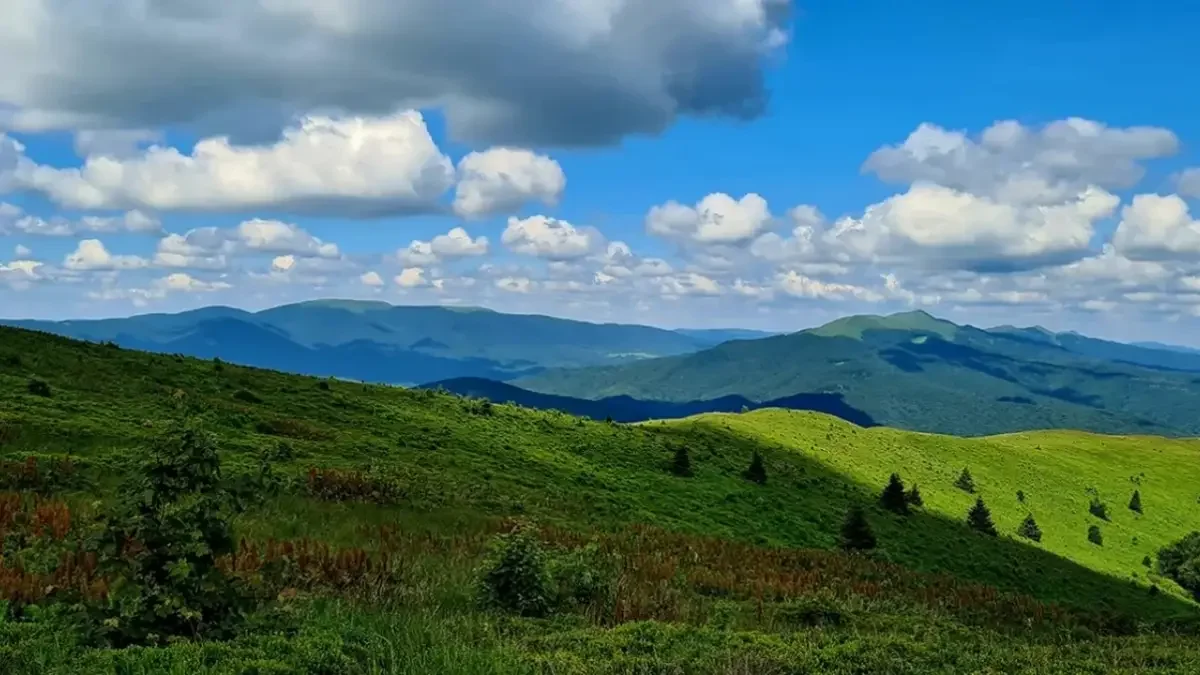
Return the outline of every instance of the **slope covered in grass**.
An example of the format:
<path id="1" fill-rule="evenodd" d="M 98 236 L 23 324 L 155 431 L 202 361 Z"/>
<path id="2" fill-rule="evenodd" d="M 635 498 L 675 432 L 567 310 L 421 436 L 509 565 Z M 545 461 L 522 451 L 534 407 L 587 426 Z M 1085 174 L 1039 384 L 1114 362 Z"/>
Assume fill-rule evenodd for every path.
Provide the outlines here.
<path id="1" fill-rule="evenodd" d="M 122 480 L 182 410 L 198 416 L 219 441 L 227 476 L 253 473 L 265 456 L 284 479 L 281 489 L 236 520 L 243 556 L 280 539 L 391 555 L 399 569 L 387 584 L 361 593 L 350 581 L 292 589 L 284 627 L 260 620 L 232 643 L 114 650 L 90 648 L 74 629 L 24 620 L 0 624 L 0 658 L 17 659 L 13 672 L 243 672 L 251 662 L 270 672 L 696 672 L 915 672 L 1139 670 L 1152 652 L 1166 671 L 1185 672 L 1197 663 L 1197 650 L 1171 632 L 1184 629 L 1197 608 L 1167 581 L 1152 595 L 1147 578 L 1128 579 L 1130 559 L 1185 530 L 1197 501 L 1185 488 L 1160 489 L 1165 465 L 1195 452 L 1195 443 L 1148 438 L 1068 444 L 1055 433 L 1008 439 L 961 440 L 855 427 L 826 416 L 765 411 L 664 423 L 617 425 L 425 391 L 330 381 L 74 341 L 27 331 L 0 329 L 0 456 L 8 480 L 25 476 L 26 457 L 75 459 L 78 481 L 44 484 L 49 497 L 66 501 L 83 527 L 91 512 L 116 497 Z M 552 550 L 574 550 L 591 540 L 618 561 L 619 579 L 604 601 L 549 619 L 513 619 L 477 609 L 472 584 L 492 534 L 514 517 L 532 520 Z M 967 498 L 943 483 L 969 456 L 1002 455 L 1039 442 L 1062 445 L 1056 460 L 1028 451 L 1029 470 L 1044 480 L 1024 488 L 1046 535 L 1041 546 L 973 533 L 962 523 Z M 1090 480 L 1108 500 L 1114 521 L 1101 551 L 1075 544 L 1088 514 L 1075 512 L 1078 491 Z M 843 516 L 851 505 L 864 505 L 882 548 L 873 558 L 834 553 Z M 920 482 L 928 506 L 903 519 L 875 506 L 884 480 L 893 469 Z M 1022 481 L 983 461 L 969 464 L 1004 533 L 1011 532 L 1016 511 L 999 497 Z M 1139 522 L 1124 514 L 1118 478 L 1135 470 L 1129 457 L 1162 453 L 1164 458 L 1142 467 L 1145 516 Z M 742 477 L 755 452 L 763 457 L 768 479 L 761 486 Z M 688 449 L 693 476 L 675 476 L 670 468 L 678 448 Z M 333 491 L 320 481 L 329 474 L 343 481 Z M 1196 485 L 1195 476 L 1180 468 L 1179 483 Z M 1112 451 L 1093 456 L 1088 448 L 1106 443 Z M 417 661 L 396 658 L 396 649 L 407 649 Z M 1062 500 L 1050 495 L 1061 476 Z"/>

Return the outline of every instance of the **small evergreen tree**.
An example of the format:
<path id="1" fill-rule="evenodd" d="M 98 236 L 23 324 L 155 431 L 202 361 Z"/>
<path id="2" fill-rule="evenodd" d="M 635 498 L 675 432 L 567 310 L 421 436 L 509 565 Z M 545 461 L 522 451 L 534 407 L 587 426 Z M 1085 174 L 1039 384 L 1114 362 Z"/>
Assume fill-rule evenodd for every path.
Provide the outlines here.
<path id="1" fill-rule="evenodd" d="M 744 477 L 748 480 L 760 484 L 765 484 L 767 480 L 766 470 L 761 455 L 756 451 L 753 455 L 751 463 L 744 473 Z"/>
<path id="2" fill-rule="evenodd" d="M 972 476 L 968 468 L 964 468 L 955 483 L 955 486 L 968 493 L 974 493 L 976 489 Z"/>
<path id="3" fill-rule="evenodd" d="M 848 511 L 841 529 L 841 540 L 840 545 L 842 549 L 849 552 L 860 551 L 869 551 L 876 547 L 877 541 L 862 508 L 858 506 L 852 506 Z"/>
<path id="4" fill-rule="evenodd" d="M 1026 499 L 1026 496 L 1023 490 L 1018 490 L 1016 494 L 1017 498 L 1020 503 L 1025 503 Z"/>
<path id="5" fill-rule="evenodd" d="M 688 451 L 686 446 L 681 445 L 676 447 L 672 464 L 672 473 L 681 477 L 689 477 L 693 475 Z"/>
<path id="6" fill-rule="evenodd" d="M 1143 514 L 1143 509 L 1139 490 L 1135 490 L 1129 503 L 1129 509 L 1139 514 Z"/>
<path id="7" fill-rule="evenodd" d="M 1089 505 L 1089 512 L 1096 517 L 1106 521 L 1110 519 L 1109 518 L 1106 505 L 1097 497 L 1093 497 Z"/>
<path id="8" fill-rule="evenodd" d="M 1103 546 L 1103 535 L 1098 525 L 1090 525 L 1088 531 L 1088 540 L 1092 543 L 1099 546 Z"/>
<path id="9" fill-rule="evenodd" d="M 1032 514 L 1028 514 L 1016 532 L 1021 536 L 1036 542 L 1040 542 L 1042 538 L 1042 533 Z"/>
<path id="10" fill-rule="evenodd" d="M 909 512 L 909 506 L 906 498 L 905 489 L 902 481 L 897 473 L 892 473 L 887 485 L 881 495 L 880 501 L 882 506 L 886 509 L 900 515 L 907 515 Z"/>
<path id="11" fill-rule="evenodd" d="M 923 498 L 919 490 L 918 486 L 914 483 L 910 490 L 906 493 L 905 498 L 909 505 L 916 507 L 923 507 Z"/>
<path id="12" fill-rule="evenodd" d="M 970 527 L 975 530 L 993 537 L 999 535 L 991 518 L 990 512 L 980 496 L 976 501 L 972 508 L 968 511 L 967 522 Z"/>

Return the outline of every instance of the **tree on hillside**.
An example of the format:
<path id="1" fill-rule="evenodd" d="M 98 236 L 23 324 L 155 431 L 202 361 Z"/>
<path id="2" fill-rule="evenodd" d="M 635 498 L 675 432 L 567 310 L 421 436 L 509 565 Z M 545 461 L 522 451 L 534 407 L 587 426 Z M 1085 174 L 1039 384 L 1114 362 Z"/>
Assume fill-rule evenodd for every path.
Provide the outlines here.
<path id="1" fill-rule="evenodd" d="M 955 483 L 955 486 L 968 493 L 974 493 L 976 489 L 972 476 L 968 468 L 964 468 Z"/>
<path id="2" fill-rule="evenodd" d="M 1018 501 L 1024 504 L 1026 500 L 1026 496 L 1023 490 L 1017 490 L 1016 494 Z"/>
<path id="3" fill-rule="evenodd" d="M 1089 505 L 1089 512 L 1096 517 L 1106 521 L 1109 520 L 1109 517 L 1106 504 L 1101 501 L 1098 497 L 1093 497 Z"/>
<path id="4" fill-rule="evenodd" d="M 1098 525 L 1090 525 L 1088 531 L 1088 539 L 1091 543 L 1102 546 L 1103 544 L 1103 535 Z"/>
<path id="5" fill-rule="evenodd" d="M 905 498 L 908 504 L 915 507 L 923 507 L 923 498 L 916 483 L 914 483 L 910 490 L 906 493 Z"/>
<path id="6" fill-rule="evenodd" d="M 1163 575 L 1174 580 L 1184 589 L 1192 593 L 1193 597 L 1200 601 L 1200 532 L 1192 532 L 1181 539 L 1159 550 L 1157 554 L 1159 572 Z"/>
<path id="7" fill-rule="evenodd" d="M 909 512 L 909 505 L 906 498 L 904 485 L 901 479 L 897 473 L 892 473 L 887 485 L 881 495 L 880 501 L 882 506 L 886 509 L 900 515 L 907 515 Z"/>
<path id="8" fill-rule="evenodd" d="M 1129 503 L 1129 509 L 1139 514 L 1143 514 L 1143 509 L 1139 490 L 1135 490 Z"/>
<path id="9" fill-rule="evenodd" d="M 970 527 L 975 530 L 993 537 L 998 535 L 997 531 L 991 517 L 990 511 L 980 496 L 969 511 L 967 517 L 967 522 Z"/>
<path id="10" fill-rule="evenodd" d="M 877 541 L 865 516 L 863 509 L 857 505 L 851 507 L 848 511 L 841 529 L 841 540 L 840 545 L 843 550 L 851 552 L 856 551 L 869 551 L 876 547 Z"/>
<path id="11" fill-rule="evenodd" d="M 743 475 L 746 479 L 759 484 L 765 484 L 767 480 L 766 470 L 761 455 L 756 451 L 753 455 L 751 463 Z"/>
<path id="12" fill-rule="evenodd" d="M 1040 542 L 1042 538 L 1042 533 L 1032 514 L 1028 514 L 1019 527 L 1017 531 L 1018 535 L 1036 542 Z"/>
<path id="13" fill-rule="evenodd" d="M 676 447 L 672 464 L 672 473 L 681 477 L 689 477 L 693 475 L 688 451 L 685 445 L 680 445 Z"/>

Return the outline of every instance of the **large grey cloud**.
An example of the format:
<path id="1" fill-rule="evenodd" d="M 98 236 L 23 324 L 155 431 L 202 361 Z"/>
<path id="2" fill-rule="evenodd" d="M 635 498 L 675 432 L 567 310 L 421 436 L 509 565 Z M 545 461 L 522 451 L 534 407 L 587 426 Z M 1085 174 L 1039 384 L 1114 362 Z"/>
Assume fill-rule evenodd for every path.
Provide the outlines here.
<path id="1" fill-rule="evenodd" d="M 232 133 L 236 139 L 275 133 L 284 118 L 314 110 L 333 109 L 355 114 L 383 115 L 402 107 L 443 106 L 454 137 L 475 142 L 576 145 L 613 143 L 628 134 L 659 132 L 680 115 L 752 117 L 762 112 L 766 99 L 762 70 L 770 50 L 783 42 L 791 0 L 325 0 L 249 0 L 237 3 L 215 3 L 198 0 L 5 0 L 0 45 L 0 124 L 24 130 L 56 128 L 138 129 L 190 123 L 205 133 Z"/>

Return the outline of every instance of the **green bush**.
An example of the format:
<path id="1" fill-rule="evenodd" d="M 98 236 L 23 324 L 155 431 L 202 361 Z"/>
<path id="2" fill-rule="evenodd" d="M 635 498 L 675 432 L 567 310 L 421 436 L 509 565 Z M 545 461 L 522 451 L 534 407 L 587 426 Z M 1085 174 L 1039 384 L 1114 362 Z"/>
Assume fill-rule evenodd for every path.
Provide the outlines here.
<path id="1" fill-rule="evenodd" d="M 1087 537 L 1090 542 L 1101 547 L 1103 544 L 1103 538 L 1101 530 L 1098 525 L 1089 525 Z"/>
<path id="2" fill-rule="evenodd" d="M 754 452 L 750 465 L 743 474 L 745 479 L 761 485 L 766 483 L 767 479 L 766 471 L 762 456 L 758 452 Z"/>
<path id="3" fill-rule="evenodd" d="M 615 560 L 605 554 L 596 544 L 549 556 L 547 570 L 551 583 L 551 604 L 555 611 L 573 611 L 591 608 L 603 614 L 608 614 L 615 589 L 616 571 Z"/>
<path id="4" fill-rule="evenodd" d="M 1089 512 L 1094 516 L 1103 520 L 1108 521 L 1109 519 L 1107 505 L 1101 501 L 1098 497 L 1093 497 L 1089 505 Z"/>
<path id="5" fill-rule="evenodd" d="M 548 614 L 551 606 L 552 580 L 549 573 L 546 554 L 541 543 L 534 534 L 525 528 L 518 528 L 513 531 L 498 536 L 480 570 L 477 587 L 480 604 L 486 607 L 522 616 L 541 617 Z"/>
<path id="6" fill-rule="evenodd" d="M 27 384 L 27 390 L 32 395 L 48 398 L 52 396 L 52 391 L 50 385 L 46 382 L 42 380 L 34 378 L 29 380 Z"/>
<path id="7" fill-rule="evenodd" d="M 1178 585 L 1191 593 L 1200 601 L 1200 532 L 1192 532 L 1181 539 L 1159 550 L 1157 555 L 1159 572 L 1163 575 L 1174 580 Z"/>
<path id="8" fill-rule="evenodd" d="M 238 401 L 251 404 L 258 404 L 262 403 L 262 399 L 252 392 L 244 389 L 240 389 L 233 394 L 233 398 Z"/>

